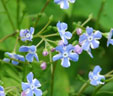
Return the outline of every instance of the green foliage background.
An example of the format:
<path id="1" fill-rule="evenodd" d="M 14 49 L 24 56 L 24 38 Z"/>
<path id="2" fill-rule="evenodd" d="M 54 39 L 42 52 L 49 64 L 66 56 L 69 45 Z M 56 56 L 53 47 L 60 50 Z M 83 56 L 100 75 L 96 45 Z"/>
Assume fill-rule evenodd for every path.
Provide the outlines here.
<path id="1" fill-rule="evenodd" d="M 95 65 L 99 65 L 103 68 L 102 74 L 104 74 L 113 69 L 113 46 L 111 46 L 107 48 L 106 45 L 107 40 L 103 37 L 101 41 L 100 47 L 97 49 L 92 51 L 93 55 L 94 55 L 94 59 L 91 59 L 88 54 L 84 52 L 81 54 L 78 62 L 71 62 L 71 66 L 67 69 L 63 68 L 60 64 L 60 61 L 57 62 L 55 74 L 55 79 L 54 96 L 74 96 L 73 94 L 77 93 L 80 88 L 84 82 L 88 79 L 88 72 L 93 69 Z M 79 22 L 77 21 L 83 22 L 88 18 L 89 14 L 93 14 L 93 19 L 85 26 L 89 26 L 94 28 L 103 32 L 109 32 L 110 30 L 113 26 L 113 0 L 106 0 L 103 11 L 102 12 L 100 17 L 98 26 L 96 26 L 99 12 L 103 0 L 77 0 L 75 4 L 70 4 L 70 8 L 67 10 L 63 10 L 57 5 L 52 0 L 46 9 L 41 18 L 35 30 L 35 34 L 43 28 L 48 21 L 49 17 L 53 14 L 53 19 L 51 24 L 49 25 L 54 26 L 56 26 L 57 21 L 62 21 L 67 23 L 69 25 L 69 29 L 67 30 L 71 31 L 74 30 L 73 22 Z M 21 88 L 21 82 L 27 80 L 23 77 L 25 65 L 24 64 L 20 64 L 17 66 L 15 66 L 11 64 L 7 64 L 1 61 L 0 64 L 0 85 L 3 85 L 6 89 L 7 91 L 7 88 L 13 86 L 12 89 L 8 94 L 8 96 L 20 96 Z M 24 16 L 23 20 L 20 27 L 22 29 L 28 28 L 33 25 L 36 20 L 37 15 L 40 11 L 46 2 L 46 0 L 20 0 L 20 17 Z M 27 66 L 27 70 L 26 75 L 31 71 L 33 72 L 35 77 L 38 78 L 42 85 L 41 89 L 43 90 L 44 94 L 44 96 L 50 96 L 50 74 L 51 74 L 50 70 L 50 66 L 49 62 L 46 71 L 42 71 L 40 67 L 40 63 L 34 62 L 30 65 L 30 64 L 26 65 Z M 2 5 L 1 0 L 0 3 L 0 38 L 4 37 L 5 36 L 14 32 L 11 26 L 6 13 Z M 12 52 L 15 43 L 16 37 L 13 36 L 4 41 L 4 42 L 0 43 L 0 59 L 2 60 L 6 51 Z M 17 29 L 16 18 L 16 0 L 4 0 L 6 3 L 6 5 L 13 21 Z M 113 82 L 109 82 L 111 83 L 106 84 L 97 94 L 96 96 L 113 96 Z M 37 52 L 39 56 L 40 60 L 42 60 L 48 62 L 48 57 L 44 57 L 42 56 L 42 52 L 44 47 L 43 44 L 38 48 Z M 96 87 L 90 86 L 85 90 L 83 96 L 91 96 L 91 92 L 92 93 Z M 34 44 L 38 43 L 40 39 L 36 38 L 33 43 Z M 78 40 L 78 36 L 75 36 L 74 40 Z M 56 33 L 52 30 L 51 29 L 49 33 Z M 18 47 L 23 44 L 19 43 Z M 51 39 L 55 41 L 56 39 L 52 38 Z M 14 86 L 17 86 L 16 89 Z M 17 53 L 19 53 L 18 51 L 17 49 Z"/>

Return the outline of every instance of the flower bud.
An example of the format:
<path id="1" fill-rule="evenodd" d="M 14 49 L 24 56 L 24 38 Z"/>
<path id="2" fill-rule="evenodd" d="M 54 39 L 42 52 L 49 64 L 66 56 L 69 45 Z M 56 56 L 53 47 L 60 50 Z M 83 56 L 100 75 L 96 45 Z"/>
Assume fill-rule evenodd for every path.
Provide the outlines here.
<path id="1" fill-rule="evenodd" d="M 21 94 L 21 96 L 27 96 L 24 90 Z"/>
<path id="2" fill-rule="evenodd" d="M 81 35 L 82 31 L 82 29 L 81 28 L 77 28 L 76 31 L 77 35 Z"/>
<path id="3" fill-rule="evenodd" d="M 77 45 L 76 44 L 75 49 L 74 51 L 78 54 L 81 54 L 83 50 L 82 49 L 79 45 Z"/>
<path id="4" fill-rule="evenodd" d="M 53 48 L 52 47 L 51 52 L 53 52 L 57 49 Z"/>
<path id="5" fill-rule="evenodd" d="M 43 56 L 47 56 L 48 54 L 48 52 L 47 51 L 43 51 L 42 55 L 43 53 Z"/>
<path id="6" fill-rule="evenodd" d="M 40 66 L 42 70 L 45 70 L 47 66 L 46 62 L 43 62 Z"/>

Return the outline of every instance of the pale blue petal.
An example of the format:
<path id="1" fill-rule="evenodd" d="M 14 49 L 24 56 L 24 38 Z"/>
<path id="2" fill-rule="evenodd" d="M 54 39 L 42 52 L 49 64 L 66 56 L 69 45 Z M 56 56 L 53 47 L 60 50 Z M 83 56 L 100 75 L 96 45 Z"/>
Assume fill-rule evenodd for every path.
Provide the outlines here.
<path id="1" fill-rule="evenodd" d="M 33 45 L 29 47 L 29 51 L 32 52 L 36 52 L 36 47 L 37 46 Z"/>
<path id="2" fill-rule="evenodd" d="M 67 30 L 67 26 L 68 27 L 66 23 L 58 21 L 60 22 L 57 23 L 57 27 L 59 31 L 63 31 Z"/>
<path id="3" fill-rule="evenodd" d="M 102 37 L 102 35 L 100 31 L 96 31 L 93 36 L 93 37 L 97 39 L 101 39 Z"/>
<path id="4" fill-rule="evenodd" d="M 30 34 L 34 34 L 34 28 L 32 26 L 30 29 Z"/>
<path id="5" fill-rule="evenodd" d="M 58 4 L 62 1 L 60 0 L 54 0 L 55 3 Z"/>
<path id="6" fill-rule="evenodd" d="M 74 46 L 70 44 L 66 46 L 66 51 L 69 52 L 72 50 L 74 50 Z"/>
<path id="7" fill-rule="evenodd" d="M 72 3 L 75 3 L 76 0 L 69 0 L 71 4 Z"/>
<path id="8" fill-rule="evenodd" d="M 93 79 L 93 72 L 89 72 L 89 76 L 88 74 L 89 80 L 91 80 Z"/>
<path id="9" fill-rule="evenodd" d="M 63 58 L 62 54 L 58 54 L 54 56 L 53 57 L 53 61 L 56 61 Z"/>
<path id="10" fill-rule="evenodd" d="M 12 64 L 17 65 L 19 64 L 19 62 L 12 60 Z"/>
<path id="11" fill-rule="evenodd" d="M 99 85 L 98 82 L 99 81 L 93 80 L 92 81 L 91 79 L 90 84 L 95 86 Z"/>
<path id="12" fill-rule="evenodd" d="M 68 58 L 63 58 L 61 64 L 62 66 L 68 68 L 66 67 L 70 67 L 70 63 Z"/>
<path id="13" fill-rule="evenodd" d="M 74 62 L 78 61 L 79 57 L 80 56 L 76 53 L 71 53 L 70 55 L 69 53 L 69 57 L 72 61 L 76 61 Z"/>
<path id="14" fill-rule="evenodd" d="M 92 40 L 91 44 L 91 48 L 94 49 L 99 47 L 99 41 L 95 40 Z"/>
<path id="15" fill-rule="evenodd" d="M 41 86 L 40 82 L 36 79 L 35 80 L 34 78 L 33 83 L 35 87 L 40 87 Z"/>
<path id="16" fill-rule="evenodd" d="M 88 49 L 89 51 L 90 45 L 89 41 L 85 41 L 82 45 L 82 48 L 87 51 Z"/>
<path id="17" fill-rule="evenodd" d="M 18 55 L 14 54 L 15 59 L 19 60 L 24 62 L 25 61 L 24 56 L 20 55 Z"/>
<path id="18" fill-rule="evenodd" d="M 33 94 L 32 90 L 30 90 L 27 95 L 28 96 L 33 96 Z"/>
<path id="19" fill-rule="evenodd" d="M 12 58 L 14 54 L 7 52 L 4 53 L 9 56 L 11 58 Z"/>
<path id="20" fill-rule="evenodd" d="M 63 9 L 68 9 L 69 7 L 69 2 L 66 0 L 61 2 L 60 3 L 60 7 Z"/>
<path id="21" fill-rule="evenodd" d="M 85 40 L 87 39 L 87 35 L 85 33 L 81 35 L 79 39 L 80 44 L 81 43 Z"/>
<path id="22" fill-rule="evenodd" d="M 30 53 L 29 52 L 26 56 L 26 60 L 29 62 L 33 62 L 34 54 Z"/>
<path id="23" fill-rule="evenodd" d="M 27 76 L 27 80 L 30 84 L 31 83 L 33 82 L 33 73 L 31 71 Z"/>
<path id="24" fill-rule="evenodd" d="M 0 87 L 0 91 L 4 91 L 4 89 L 1 85 Z"/>
<path id="25" fill-rule="evenodd" d="M 30 84 L 22 82 L 22 90 L 24 91 L 29 88 L 30 88 Z"/>
<path id="26" fill-rule="evenodd" d="M 57 52 L 58 51 L 61 53 L 65 52 L 64 51 L 63 47 L 65 46 L 62 45 L 60 45 L 55 48 Z"/>
<path id="27" fill-rule="evenodd" d="M 107 41 L 107 46 L 108 48 L 109 44 L 113 45 L 113 39 L 111 39 Z"/>
<path id="28" fill-rule="evenodd" d="M 93 28 L 89 27 L 88 28 L 87 26 L 86 31 L 89 36 L 92 35 L 93 31 Z"/>
<path id="29" fill-rule="evenodd" d="M 28 52 L 29 50 L 29 46 L 21 46 L 19 49 L 20 52 Z"/>
<path id="30" fill-rule="evenodd" d="M 102 70 L 100 66 L 97 65 L 97 67 L 96 65 L 93 71 L 93 74 L 97 74 Z"/>
<path id="31" fill-rule="evenodd" d="M 63 36 L 61 36 L 63 43 L 67 45 L 68 44 L 68 40 Z"/>
<path id="32" fill-rule="evenodd" d="M 4 58 L 3 61 L 9 63 L 10 61 L 10 59 L 8 58 Z"/>
<path id="33" fill-rule="evenodd" d="M 90 49 L 86 52 L 91 56 L 89 57 L 93 58 L 93 56 L 91 52 L 91 49 Z"/>
<path id="34" fill-rule="evenodd" d="M 34 52 L 34 56 L 37 61 L 39 61 L 38 55 L 35 53 Z"/>
<path id="35" fill-rule="evenodd" d="M 42 96 L 42 91 L 40 89 L 36 89 L 35 87 L 34 91 L 35 95 L 38 96 Z"/>
<path id="36" fill-rule="evenodd" d="M 65 32 L 65 36 L 67 39 L 71 39 L 72 35 L 73 34 L 69 32 Z"/>

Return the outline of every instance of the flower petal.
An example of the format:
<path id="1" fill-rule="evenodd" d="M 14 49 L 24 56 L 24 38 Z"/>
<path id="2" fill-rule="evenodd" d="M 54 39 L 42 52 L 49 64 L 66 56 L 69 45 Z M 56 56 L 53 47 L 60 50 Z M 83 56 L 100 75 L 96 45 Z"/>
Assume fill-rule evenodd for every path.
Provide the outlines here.
<path id="1" fill-rule="evenodd" d="M 62 54 L 64 50 L 63 47 L 65 46 L 62 45 L 57 46 L 55 49 L 57 49 L 55 50 L 61 52 Z"/>
<path id="2" fill-rule="evenodd" d="M 100 66 L 97 65 L 97 67 L 96 65 L 93 71 L 93 74 L 97 74 L 102 70 Z"/>
<path id="3" fill-rule="evenodd" d="M 69 52 L 72 50 L 74 51 L 74 46 L 70 44 L 66 46 L 66 51 Z"/>
<path id="4" fill-rule="evenodd" d="M 58 4 L 62 1 L 60 0 L 54 0 L 55 3 Z"/>
<path id="5" fill-rule="evenodd" d="M 87 26 L 86 31 L 89 36 L 92 35 L 93 31 L 93 28 L 89 27 L 88 28 Z"/>
<path id="6" fill-rule="evenodd" d="M 73 34 L 69 32 L 65 32 L 65 36 L 67 39 L 71 39 L 72 35 Z"/>
<path id="7" fill-rule="evenodd" d="M 29 62 L 33 62 L 34 54 L 30 53 L 29 52 L 26 56 L 26 60 Z"/>
<path id="8" fill-rule="evenodd" d="M 42 91 L 40 89 L 36 89 L 35 87 L 34 91 L 35 95 L 38 96 L 42 96 Z"/>
<path id="9" fill-rule="evenodd" d="M 69 58 L 63 58 L 61 64 L 62 66 L 68 68 L 66 67 L 70 67 L 70 65 Z"/>
<path id="10" fill-rule="evenodd" d="M 28 52 L 29 50 L 29 46 L 21 46 L 19 49 L 20 52 Z"/>
<path id="11" fill-rule="evenodd" d="M 33 94 L 32 90 L 28 90 L 30 91 L 26 93 L 27 95 L 28 96 L 33 96 Z"/>
<path id="12" fill-rule="evenodd" d="M 89 41 L 85 41 L 82 45 L 82 49 L 87 50 L 85 51 L 89 50 L 90 46 L 90 45 Z"/>
<path id="13" fill-rule="evenodd" d="M 66 0 L 61 2 L 60 3 L 60 7 L 63 9 L 68 9 L 69 7 L 69 2 Z"/>
<path id="14" fill-rule="evenodd" d="M 12 64 L 17 65 L 19 64 L 19 62 L 12 60 Z"/>
<path id="15" fill-rule="evenodd" d="M 34 34 L 34 28 L 32 26 L 30 29 L 30 34 Z"/>
<path id="16" fill-rule="evenodd" d="M 89 57 L 93 58 L 93 56 L 91 52 L 91 49 L 90 49 L 88 51 L 87 49 L 87 53 L 91 56 Z"/>
<path id="17" fill-rule="evenodd" d="M 60 22 L 57 23 L 57 27 L 59 31 L 63 31 L 67 30 L 67 26 L 68 27 L 66 23 L 58 21 Z"/>
<path id="18" fill-rule="evenodd" d="M 10 59 L 8 58 L 4 58 L 3 61 L 9 63 L 10 61 Z"/>
<path id="19" fill-rule="evenodd" d="M 34 52 L 34 56 L 37 61 L 39 61 L 38 55 L 35 53 Z"/>
<path id="20" fill-rule="evenodd" d="M 96 31 L 93 36 L 95 39 L 101 39 L 102 37 L 102 35 L 100 31 Z"/>
<path id="21" fill-rule="evenodd" d="M 69 0 L 71 4 L 72 3 L 75 3 L 76 0 Z"/>
<path id="22" fill-rule="evenodd" d="M 36 52 L 36 46 L 34 45 L 30 46 L 29 47 L 29 51 L 32 52 Z"/>
<path id="23" fill-rule="evenodd" d="M 27 80 L 30 84 L 31 83 L 33 82 L 33 73 L 31 71 L 27 76 Z"/>
<path id="24" fill-rule="evenodd" d="M 91 47 L 93 49 L 100 47 L 99 46 L 99 41 L 95 40 L 92 40 Z"/>
<path id="25" fill-rule="evenodd" d="M 25 61 L 24 56 L 20 55 L 14 54 L 15 59 L 22 61 Z"/>
<path id="26" fill-rule="evenodd" d="M 42 87 L 41 86 L 40 82 L 36 79 L 34 79 L 33 82 L 34 86 L 38 87 Z"/>
<path id="27" fill-rule="evenodd" d="M 93 80 L 92 81 L 91 79 L 90 84 L 95 86 L 99 85 L 98 82 L 99 81 Z"/>
<path id="28" fill-rule="evenodd" d="M 22 82 L 22 89 L 23 91 L 29 88 L 30 88 L 30 84 Z"/>
<path id="29" fill-rule="evenodd" d="M 79 57 L 80 56 L 76 53 L 71 53 L 70 55 L 69 53 L 69 57 L 72 61 L 76 61 L 74 62 L 78 61 Z"/>
<path id="30" fill-rule="evenodd" d="M 80 34 L 79 42 L 81 43 L 87 39 L 87 35 L 85 33 L 81 35 Z"/>
<path id="31" fill-rule="evenodd" d="M 63 58 L 62 54 L 58 54 L 54 56 L 53 57 L 53 61 L 56 61 L 62 58 Z"/>
<path id="32" fill-rule="evenodd" d="M 89 80 L 93 80 L 93 72 L 89 72 L 89 76 L 88 74 Z"/>
<path id="33" fill-rule="evenodd" d="M 107 46 L 108 48 L 109 44 L 113 45 L 113 39 L 111 39 L 107 41 Z"/>

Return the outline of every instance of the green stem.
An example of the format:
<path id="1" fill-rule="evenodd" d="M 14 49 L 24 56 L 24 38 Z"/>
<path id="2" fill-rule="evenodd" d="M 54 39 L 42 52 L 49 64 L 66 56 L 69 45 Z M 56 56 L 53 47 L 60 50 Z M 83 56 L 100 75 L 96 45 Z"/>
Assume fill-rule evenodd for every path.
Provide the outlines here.
<path id="1" fill-rule="evenodd" d="M 45 10 L 46 8 L 49 4 L 51 0 L 47 0 L 45 4 L 41 10 L 40 13 L 42 14 Z M 36 27 L 41 17 L 42 16 L 37 15 L 37 19 L 34 25 L 34 27 Z"/>
<path id="2" fill-rule="evenodd" d="M 50 37 L 54 36 L 58 36 L 60 35 L 56 33 L 56 34 L 45 35 L 44 37 Z"/>
<path id="3" fill-rule="evenodd" d="M 106 1 L 107 0 L 103 0 L 101 4 L 101 6 L 97 15 L 96 23 L 95 24 L 95 28 L 97 28 L 99 23 L 99 21 L 101 17 L 103 11 Z"/>
<path id="4" fill-rule="evenodd" d="M 44 40 L 43 39 L 35 46 L 38 47 L 39 47 L 39 46 Z"/>
<path id="5" fill-rule="evenodd" d="M 9 20 L 11 25 L 12 25 L 13 30 L 15 31 L 16 29 L 12 20 L 10 15 L 6 6 L 6 4 L 4 0 L 1 0 L 3 6 L 5 10 Z"/>
<path id="6" fill-rule="evenodd" d="M 81 96 L 81 95 L 87 87 L 89 84 L 89 79 L 88 81 L 84 83 L 82 87 L 80 89 L 77 96 Z"/>
<path id="7" fill-rule="evenodd" d="M 16 49 L 18 44 L 18 41 L 19 37 L 17 36 L 15 44 L 13 51 L 15 53 L 16 53 Z"/>

